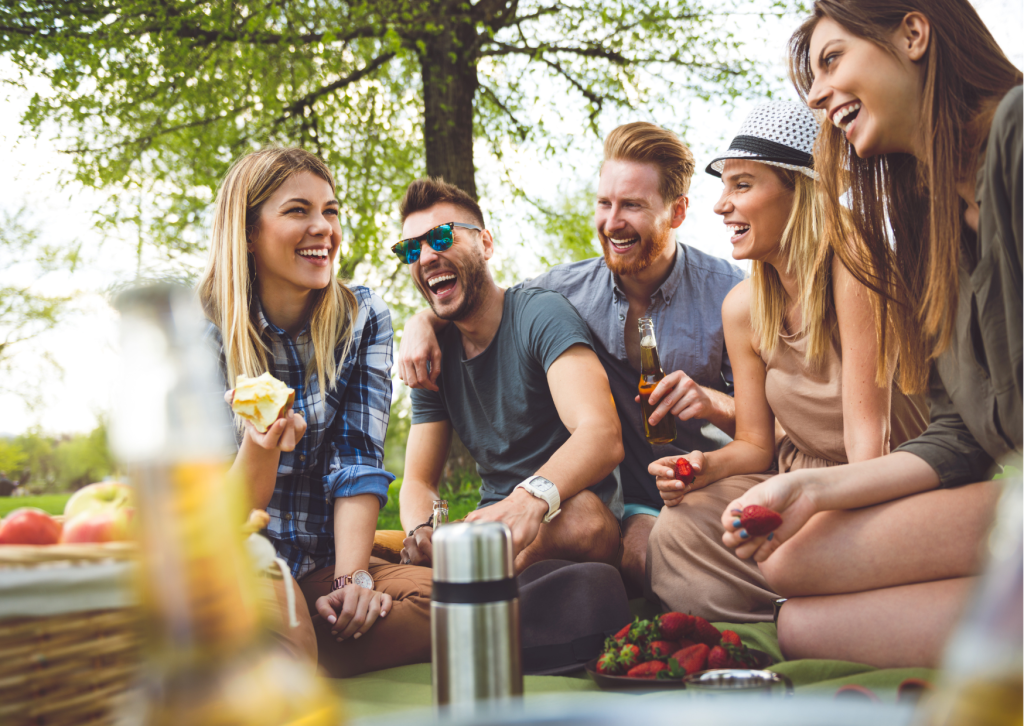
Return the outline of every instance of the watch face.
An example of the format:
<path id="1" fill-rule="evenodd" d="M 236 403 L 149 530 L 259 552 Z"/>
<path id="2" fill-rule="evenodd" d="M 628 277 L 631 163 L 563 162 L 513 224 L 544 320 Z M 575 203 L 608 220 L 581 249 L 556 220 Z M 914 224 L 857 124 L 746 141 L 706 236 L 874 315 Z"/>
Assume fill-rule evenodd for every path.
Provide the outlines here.
<path id="1" fill-rule="evenodd" d="M 374 582 L 370 574 L 363 570 L 357 570 L 352 575 L 352 583 L 366 589 L 373 589 Z"/>
<path id="2" fill-rule="evenodd" d="M 538 491 L 541 492 L 546 492 L 555 486 L 551 481 L 538 477 L 531 481 L 530 485 Z"/>

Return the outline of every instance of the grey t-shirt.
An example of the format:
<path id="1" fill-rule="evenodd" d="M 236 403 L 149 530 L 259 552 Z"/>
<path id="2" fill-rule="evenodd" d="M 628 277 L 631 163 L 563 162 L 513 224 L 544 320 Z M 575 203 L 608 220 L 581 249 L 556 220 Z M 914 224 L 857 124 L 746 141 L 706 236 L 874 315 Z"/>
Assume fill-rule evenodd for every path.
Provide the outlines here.
<path id="1" fill-rule="evenodd" d="M 413 424 L 449 421 L 475 459 L 482 481 L 480 507 L 505 499 L 519 483 L 534 474 L 571 435 L 558 416 L 545 374 L 553 362 L 570 347 L 579 343 L 594 348 L 588 327 L 570 303 L 559 293 L 537 289 L 506 290 L 500 327 L 488 347 L 477 356 L 466 361 L 458 328 L 449 324 L 439 340 L 442 353 L 441 372 L 437 380 L 438 392 L 422 389 L 412 390 Z M 616 478 L 612 474 L 589 488 L 621 517 L 621 496 Z"/>

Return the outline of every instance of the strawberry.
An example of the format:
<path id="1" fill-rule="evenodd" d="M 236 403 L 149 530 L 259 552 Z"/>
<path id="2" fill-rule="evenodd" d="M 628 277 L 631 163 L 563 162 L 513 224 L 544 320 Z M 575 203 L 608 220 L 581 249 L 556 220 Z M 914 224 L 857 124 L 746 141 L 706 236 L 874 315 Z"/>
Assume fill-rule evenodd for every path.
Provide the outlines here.
<path id="1" fill-rule="evenodd" d="M 742 643 L 738 634 L 730 630 L 722 631 L 721 642 L 722 645 L 729 644 L 733 645 L 737 647 L 742 647 Z"/>
<path id="2" fill-rule="evenodd" d="M 665 662 L 658 660 L 652 660 L 637 665 L 627 671 L 627 676 L 633 678 L 655 679 L 658 673 L 667 669 L 668 667 Z"/>
<path id="3" fill-rule="evenodd" d="M 683 457 L 679 457 L 676 461 L 674 467 L 674 472 L 677 479 L 686 485 L 689 485 L 693 483 L 695 479 L 691 463 Z"/>
<path id="4" fill-rule="evenodd" d="M 629 623 L 617 632 L 612 638 L 615 641 L 621 645 L 625 643 L 628 636 L 632 627 L 633 627 L 633 623 Z"/>
<path id="5" fill-rule="evenodd" d="M 657 640 L 651 642 L 648 646 L 648 651 L 650 659 L 665 659 L 679 648 L 672 647 L 676 644 L 663 640 Z"/>
<path id="6" fill-rule="evenodd" d="M 623 668 L 630 669 L 634 666 L 642 662 L 643 658 L 639 647 L 634 644 L 625 644 L 622 648 L 619 654 L 619 661 Z"/>
<path id="7" fill-rule="evenodd" d="M 659 616 L 657 620 L 663 638 L 667 640 L 678 640 L 688 636 L 693 626 L 694 618 L 689 615 L 677 612 L 669 612 Z"/>
<path id="8" fill-rule="evenodd" d="M 782 524 L 782 518 L 778 513 L 768 508 L 757 505 L 751 505 L 744 508 L 740 516 L 741 526 L 752 536 L 760 536 L 769 534 Z"/>
<path id="9" fill-rule="evenodd" d="M 711 647 L 718 645 L 721 640 L 721 633 L 707 620 L 699 616 L 694 616 L 695 623 L 690 636 L 693 640 L 699 643 L 704 643 Z"/>
<path id="10" fill-rule="evenodd" d="M 677 642 L 677 646 L 676 650 L 682 650 L 687 648 L 693 645 L 698 644 L 695 641 L 685 638 Z"/>
<path id="11" fill-rule="evenodd" d="M 601 655 L 598 659 L 596 669 L 598 673 L 606 675 L 620 675 L 622 672 L 622 668 L 615 653 L 608 652 Z"/>
<path id="12" fill-rule="evenodd" d="M 727 650 L 721 646 L 716 646 L 710 650 L 708 658 L 707 667 L 710 669 L 720 669 L 741 668 L 742 666 L 739 662 L 735 661 Z"/>
<path id="13" fill-rule="evenodd" d="M 692 674 L 705 669 L 705 665 L 711 648 L 708 645 L 699 643 L 680 650 L 672 655 L 672 659 L 676 660 L 681 667 L 684 668 L 687 674 Z"/>

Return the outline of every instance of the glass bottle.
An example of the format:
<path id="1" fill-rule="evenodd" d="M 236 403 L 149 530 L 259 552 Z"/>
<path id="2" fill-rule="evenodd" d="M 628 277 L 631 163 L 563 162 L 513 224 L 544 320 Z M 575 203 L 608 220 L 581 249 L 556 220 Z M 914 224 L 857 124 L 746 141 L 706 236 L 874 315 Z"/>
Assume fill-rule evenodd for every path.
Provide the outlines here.
<path id="1" fill-rule="evenodd" d="M 639 385 L 639 391 L 643 424 L 647 441 L 653 445 L 672 443 L 676 437 L 676 419 L 670 412 L 654 427 L 648 421 L 655 407 L 649 403 L 649 396 L 665 375 L 660 363 L 652 318 L 646 315 L 638 321 L 640 336 L 641 375 Z"/>
<path id="2" fill-rule="evenodd" d="M 176 286 L 160 285 L 131 290 L 119 296 L 123 372 L 112 429 L 112 445 L 127 467 L 137 498 L 141 556 L 138 583 L 145 627 L 146 660 L 138 689 L 124 709 L 122 724 L 213 726 L 317 726 L 338 723 L 338 703 L 307 668 L 275 649 L 261 626 L 257 579 L 243 548 L 242 528 L 247 501 L 241 482 L 227 476 L 232 430 L 213 356 L 203 337 L 205 323 L 190 291 Z"/>

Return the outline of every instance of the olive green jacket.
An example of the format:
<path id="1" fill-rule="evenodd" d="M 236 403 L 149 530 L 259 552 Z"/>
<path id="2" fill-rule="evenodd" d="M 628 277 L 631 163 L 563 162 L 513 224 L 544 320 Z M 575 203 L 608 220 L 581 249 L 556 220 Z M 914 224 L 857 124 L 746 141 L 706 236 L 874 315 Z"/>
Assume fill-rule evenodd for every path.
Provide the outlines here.
<path id="1" fill-rule="evenodd" d="M 959 301 L 952 344 L 933 364 L 929 389 L 931 424 L 921 436 L 897 448 L 924 458 L 937 472 L 941 486 L 954 486 L 989 478 L 993 463 L 1019 462 L 1022 449 L 1022 298 L 1022 131 L 1022 104 L 1024 93 L 1020 85 L 1011 90 L 1001 102 L 994 117 L 982 163 L 977 173 L 976 198 L 981 209 L 977 235 L 965 235 L 965 250 L 961 260 Z"/>

